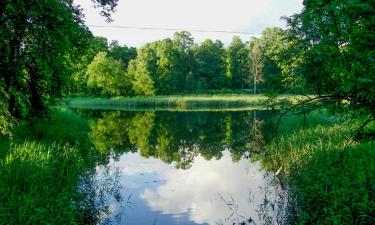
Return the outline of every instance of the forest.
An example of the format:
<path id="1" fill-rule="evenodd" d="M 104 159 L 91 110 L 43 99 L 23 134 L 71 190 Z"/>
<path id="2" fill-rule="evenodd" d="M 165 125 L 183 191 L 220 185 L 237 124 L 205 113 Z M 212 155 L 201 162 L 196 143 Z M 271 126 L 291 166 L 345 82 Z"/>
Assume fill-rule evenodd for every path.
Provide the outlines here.
<path id="1" fill-rule="evenodd" d="M 196 91 L 231 89 L 246 89 L 253 88 L 256 94 L 256 88 L 261 83 L 263 87 L 271 91 L 281 91 L 281 70 L 275 60 L 274 56 L 280 47 L 284 32 L 281 28 L 269 28 L 264 31 L 261 39 L 254 38 L 248 42 L 243 42 L 238 36 L 234 36 L 230 46 L 226 47 L 220 40 L 213 41 L 208 39 L 199 44 L 195 44 L 192 36 L 188 31 L 175 32 L 173 39 L 166 39 L 146 44 L 137 50 L 126 46 L 119 46 L 116 42 L 108 44 L 104 38 L 95 38 L 93 42 L 96 46 L 91 48 L 100 50 L 83 71 L 79 71 L 73 79 L 82 83 L 72 92 L 76 94 L 100 96 L 149 96 L 174 94 L 183 92 Z"/>
<path id="2" fill-rule="evenodd" d="M 264 29 L 261 35 L 244 40 L 235 35 L 227 46 L 219 40 L 207 39 L 198 43 L 189 31 L 175 32 L 173 37 L 151 42 L 137 48 L 124 45 L 93 35 L 85 23 L 83 10 L 71 0 L 2 0 L 0 4 L 0 200 L 0 224 L 98 224 L 105 209 L 98 207 L 88 199 L 94 194 L 90 181 L 81 178 L 93 173 L 96 165 L 109 163 L 110 149 L 123 153 L 136 146 L 143 155 L 160 158 L 167 163 L 177 162 L 179 166 L 189 168 L 191 161 L 183 162 L 186 156 L 175 152 L 169 157 L 168 148 L 181 149 L 181 140 L 199 144 L 201 153 L 206 159 L 218 158 L 225 149 L 231 149 L 233 161 L 239 161 L 247 149 L 253 149 L 257 159 L 261 159 L 264 169 L 276 172 L 284 171 L 285 176 L 281 180 L 290 185 L 291 198 L 287 224 L 373 224 L 375 217 L 375 160 L 375 0 L 303 0 L 303 10 L 299 13 L 283 17 L 287 28 L 272 27 Z M 253 114 L 235 114 L 245 121 L 235 122 L 232 116 L 219 116 L 217 120 L 211 119 L 215 131 L 204 131 L 207 124 L 186 128 L 194 131 L 191 137 L 172 125 L 154 128 L 153 123 L 155 117 L 153 113 L 138 116 L 128 113 L 136 122 L 120 117 L 121 113 L 84 113 L 66 108 L 65 103 L 80 98 L 133 99 L 140 98 L 155 102 L 159 96 L 193 96 L 201 94 L 206 95 L 225 93 L 221 95 L 259 96 L 260 101 L 251 105 L 269 104 L 280 96 L 300 99 L 275 104 L 279 114 L 273 116 L 266 113 L 262 121 Z M 110 22 L 119 0 L 91 0 L 104 20 Z M 226 135 L 238 134 L 239 140 L 245 129 L 241 124 L 250 124 L 258 129 L 249 131 L 254 140 L 239 144 L 226 141 Z M 293 115 L 304 124 L 299 130 L 285 132 L 286 122 L 293 120 Z M 116 150 L 124 147 L 124 130 L 131 135 L 126 151 Z M 178 121 L 179 116 L 163 115 L 163 123 Z M 215 132 L 220 133 L 220 143 L 206 137 Z M 201 124 L 210 116 L 200 116 L 195 124 Z M 152 134 L 156 137 L 146 145 L 142 145 Z M 182 134 L 170 141 L 176 129 Z M 251 123 L 242 118 L 252 116 Z M 114 127 L 121 123 L 127 128 Z M 316 111 L 325 112 L 318 117 Z M 162 136 L 166 142 L 159 141 Z"/>

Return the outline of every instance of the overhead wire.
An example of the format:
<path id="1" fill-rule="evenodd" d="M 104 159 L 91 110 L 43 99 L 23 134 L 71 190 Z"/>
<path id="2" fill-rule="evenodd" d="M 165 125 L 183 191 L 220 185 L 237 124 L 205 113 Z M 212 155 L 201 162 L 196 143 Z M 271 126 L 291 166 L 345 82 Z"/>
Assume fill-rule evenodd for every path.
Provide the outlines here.
<path id="1" fill-rule="evenodd" d="M 231 34 L 250 35 L 259 35 L 262 33 L 236 31 L 216 30 L 211 30 L 191 29 L 171 28 L 150 27 L 146 27 L 128 26 L 106 25 L 97 25 L 89 24 L 85 26 L 91 27 L 102 28 L 108 28 L 127 29 L 146 30 L 150 30 L 169 31 L 186 31 L 204 33 L 218 33 Z"/>

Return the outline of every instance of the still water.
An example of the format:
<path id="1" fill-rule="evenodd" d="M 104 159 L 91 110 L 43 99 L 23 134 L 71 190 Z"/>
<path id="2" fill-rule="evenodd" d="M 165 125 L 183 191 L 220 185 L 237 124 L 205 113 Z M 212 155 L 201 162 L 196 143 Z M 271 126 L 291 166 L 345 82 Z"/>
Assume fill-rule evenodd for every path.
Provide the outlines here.
<path id="1" fill-rule="evenodd" d="M 109 156 L 106 162 L 97 166 L 93 179 L 96 186 L 96 198 L 105 199 L 107 206 L 101 213 L 101 223 L 139 225 L 167 225 L 182 224 L 186 225 L 205 224 L 278 224 L 282 223 L 285 196 L 273 174 L 262 170 L 262 162 L 258 160 L 262 155 L 262 146 L 271 135 L 270 130 L 272 113 L 267 111 L 215 112 L 124 112 L 110 111 L 104 112 L 92 111 L 87 113 L 92 119 L 90 137 L 97 150 Z"/>

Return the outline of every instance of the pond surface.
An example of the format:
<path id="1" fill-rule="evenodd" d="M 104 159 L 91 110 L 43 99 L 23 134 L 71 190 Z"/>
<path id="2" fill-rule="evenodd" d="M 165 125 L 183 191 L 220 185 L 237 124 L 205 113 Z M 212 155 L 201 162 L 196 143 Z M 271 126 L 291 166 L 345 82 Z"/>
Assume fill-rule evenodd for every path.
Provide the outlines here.
<path id="1" fill-rule="evenodd" d="M 97 150 L 110 156 L 107 162 L 97 167 L 94 178 L 97 188 L 97 196 L 106 200 L 109 209 L 102 215 L 103 223 L 136 225 L 151 224 L 169 225 L 180 224 L 190 225 L 201 224 L 279 224 L 282 219 L 281 211 L 285 206 L 282 200 L 284 195 L 273 174 L 262 170 L 261 162 L 255 160 L 262 155 L 261 147 L 270 135 L 271 126 L 270 120 L 272 113 L 267 111 L 215 112 L 128 112 L 110 111 L 104 112 L 92 111 L 87 113 L 92 119 L 90 137 Z M 111 194 L 104 194 L 104 188 Z"/>

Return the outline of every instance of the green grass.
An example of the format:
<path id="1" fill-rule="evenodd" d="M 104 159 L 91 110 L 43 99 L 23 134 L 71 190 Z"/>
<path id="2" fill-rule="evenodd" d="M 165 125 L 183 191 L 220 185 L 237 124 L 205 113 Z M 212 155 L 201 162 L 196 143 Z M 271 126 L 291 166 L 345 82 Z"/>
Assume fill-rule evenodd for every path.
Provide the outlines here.
<path id="1" fill-rule="evenodd" d="M 16 131 L 12 141 L 3 140 L 0 145 L 2 154 L 0 161 L 0 224 L 72 224 L 85 223 L 85 218 L 80 204 L 85 197 L 78 189 L 81 176 L 96 165 L 95 151 L 90 146 L 87 133 L 89 128 L 86 120 L 65 109 L 54 109 L 47 118 L 34 121 L 30 124 L 21 125 L 20 129 Z"/>
<path id="2" fill-rule="evenodd" d="M 358 120 L 345 122 L 341 119 L 335 120 L 334 117 L 323 114 L 314 113 L 308 126 L 305 130 L 299 125 L 285 121 L 278 142 L 275 140 L 267 146 L 263 166 L 275 171 L 282 167 L 282 173 L 289 188 L 289 220 L 293 224 L 374 224 L 375 208 L 375 144 L 373 140 L 364 140 L 356 142 L 346 150 L 342 158 L 340 157 L 349 136 L 360 124 Z M 298 118 L 292 120 L 298 122 Z"/>
<path id="3" fill-rule="evenodd" d="M 125 110 L 158 110 L 181 111 L 196 111 L 225 110 L 238 110 L 261 109 L 266 109 L 270 107 L 275 107 L 275 105 L 271 105 L 267 96 L 261 95 L 237 94 L 190 94 L 188 95 L 160 96 L 148 97 L 129 97 L 107 98 L 70 98 L 65 100 L 68 106 L 72 108 L 108 109 Z M 297 100 L 298 96 L 286 95 L 278 97 L 278 106 L 289 104 Z"/>

